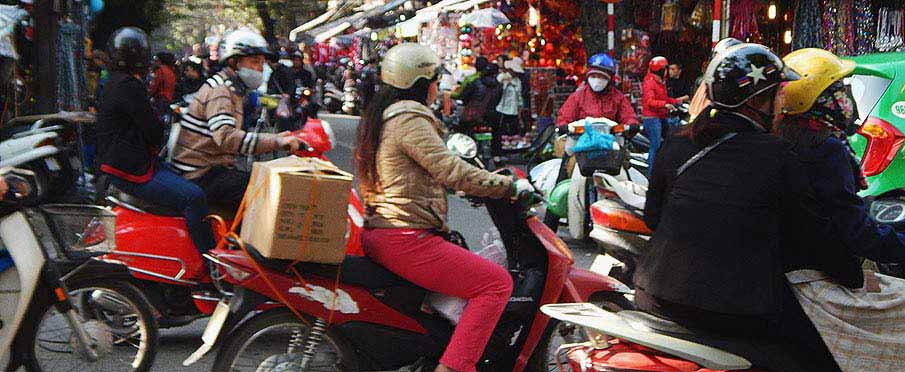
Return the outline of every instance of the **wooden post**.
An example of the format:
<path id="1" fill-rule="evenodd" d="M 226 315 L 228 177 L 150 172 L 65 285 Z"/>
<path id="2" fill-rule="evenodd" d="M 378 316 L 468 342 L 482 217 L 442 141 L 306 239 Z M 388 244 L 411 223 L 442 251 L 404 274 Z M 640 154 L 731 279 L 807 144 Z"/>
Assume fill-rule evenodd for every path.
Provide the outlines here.
<path id="1" fill-rule="evenodd" d="M 36 109 L 36 113 L 50 113 L 56 111 L 57 93 L 57 73 L 56 69 L 57 57 L 57 39 L 59 28 L 59 15 L 55 6 L 59 0 L 35 0 L 33 13 L 35 22 L 34 26 L 34 69 Z"/>

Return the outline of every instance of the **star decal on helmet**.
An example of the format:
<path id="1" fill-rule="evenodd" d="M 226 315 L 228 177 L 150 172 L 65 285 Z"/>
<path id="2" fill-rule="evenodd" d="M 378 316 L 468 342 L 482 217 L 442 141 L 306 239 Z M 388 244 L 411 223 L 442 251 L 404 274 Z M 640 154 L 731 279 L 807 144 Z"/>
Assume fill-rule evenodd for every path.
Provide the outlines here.
<path id="1" fill-rule="evenodd" d="M 753 80 L 754 86 L 758 84 L 760 80 L 766 80 L 766 78 L 764 74 L 764 71 L 765 67 L 759 67 L 753 64 L 751 66 L 752 71 L 747 74 L 746 76 L 752 78 Z"/>

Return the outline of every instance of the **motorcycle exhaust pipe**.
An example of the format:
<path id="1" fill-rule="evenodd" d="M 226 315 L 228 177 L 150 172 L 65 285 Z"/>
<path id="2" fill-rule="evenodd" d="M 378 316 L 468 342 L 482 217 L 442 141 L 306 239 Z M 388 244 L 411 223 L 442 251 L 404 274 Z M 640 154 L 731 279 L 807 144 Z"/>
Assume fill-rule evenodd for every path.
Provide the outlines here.
<path id="1" fill-rule="evenodd" d="M 133 312 L 132 307 L 126 302 L 112 295 L 99 290 L 95 290 L 90 293 L 90 303 L 93 305 L 105 310 L 109 310 L 119 314 L 128 314 Z"/>

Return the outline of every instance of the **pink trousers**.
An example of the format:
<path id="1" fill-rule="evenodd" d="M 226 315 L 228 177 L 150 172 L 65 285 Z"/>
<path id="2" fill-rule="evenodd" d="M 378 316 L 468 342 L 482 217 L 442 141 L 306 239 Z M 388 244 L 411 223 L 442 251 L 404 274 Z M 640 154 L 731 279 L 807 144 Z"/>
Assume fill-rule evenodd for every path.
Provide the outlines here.
<path id="1" fill-rule="evenodd" d="M 507 270 L 446 240 L 425 230 L 401 229 L 368 229 L 361 235 L 365 253 L 386 268 L 409 281 L 430 291 L 467 299 L 468 303 L 464 311 L 440 362 L 449 367 L 461 372 L 474 372 L 478 362 L 511 294 L 513 283 Z"/>

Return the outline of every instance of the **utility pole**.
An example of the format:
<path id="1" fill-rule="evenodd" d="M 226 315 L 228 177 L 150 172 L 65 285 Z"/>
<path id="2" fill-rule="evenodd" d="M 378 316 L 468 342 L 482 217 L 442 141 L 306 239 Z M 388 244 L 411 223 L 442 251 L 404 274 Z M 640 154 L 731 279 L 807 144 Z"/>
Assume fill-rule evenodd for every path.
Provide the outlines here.
<path id="1" fill-rule="evenodd" d="M 34 2 L 35 36 L 34 46 L 35 86 L 36 90 L 35 95 L 37 113 L 50 113 L 56 111 L 57 93 L 57 73 L 56 69 L 57 57 L 57 39 L 59 28 L 59 12 L 62 0 L 37 0 Z"/>

